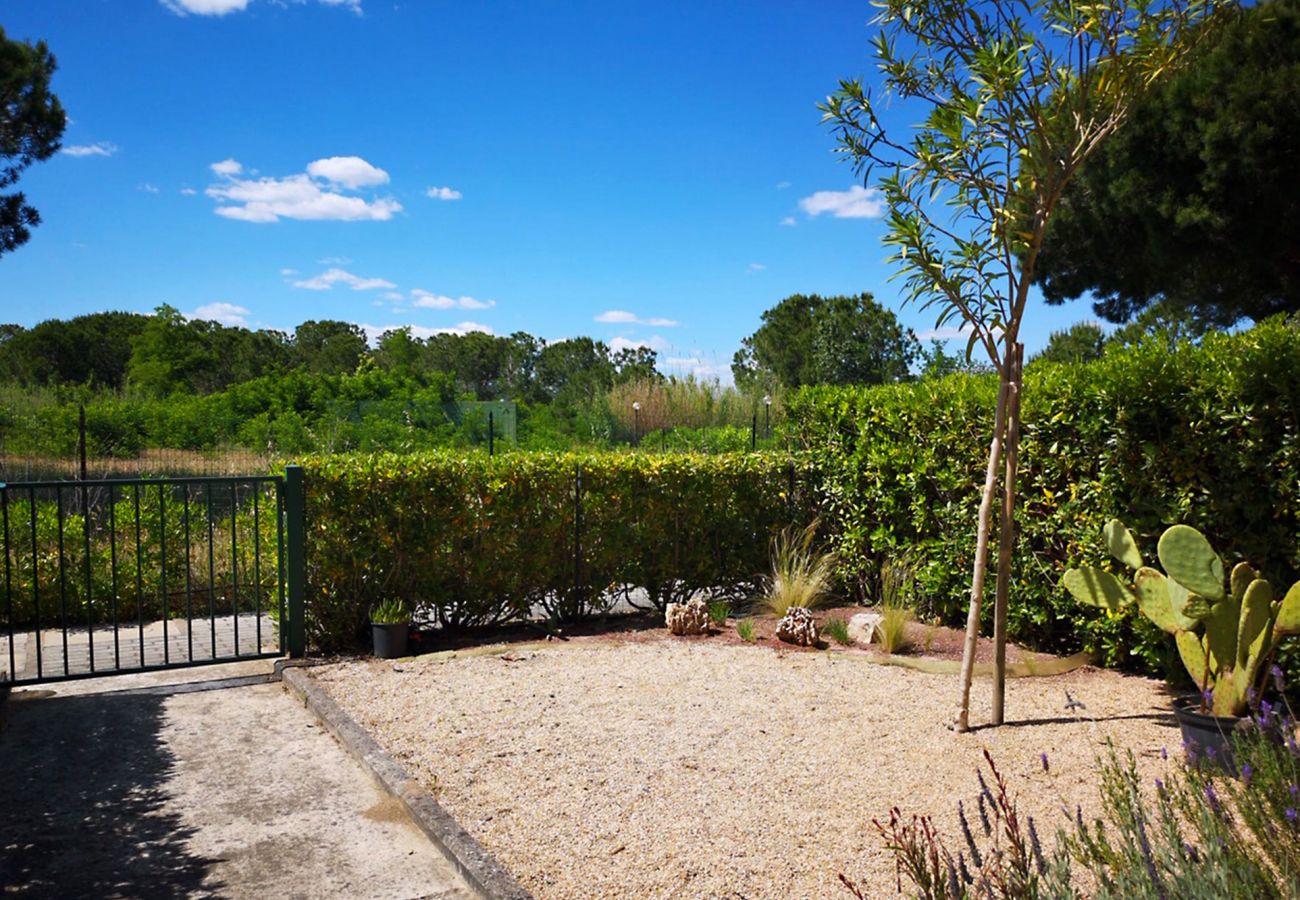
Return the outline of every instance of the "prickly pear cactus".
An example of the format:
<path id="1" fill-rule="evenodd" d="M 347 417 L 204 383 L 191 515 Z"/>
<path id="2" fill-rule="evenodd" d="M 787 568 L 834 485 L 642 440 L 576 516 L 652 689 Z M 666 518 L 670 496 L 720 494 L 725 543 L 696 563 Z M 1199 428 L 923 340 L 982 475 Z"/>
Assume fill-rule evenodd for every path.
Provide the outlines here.
<path id="1" fill-rule="evenodd" d="M 1153 623 L 1174 637 L 1181 658 L 1195 684 L 1211 692 L 1211 709 L 1218 716 L 1242 715 L 1246 712 L 1249 690 L 1257 685 L 1262 668 L 1283 636 L 1300 634 L 1300 581 L 1277 601 L 1272 587 L 1249 563 L 1239 563 L 1231 570 L 1226 591 L 1224 563 L 1202 534 L 1190 526 L 1176 525 L 1166 530 L 1158 542 L 1158 556 L 1165 572 L 1145 566 L 1132 534 L 1119 520 L 1113 519 L 1104 528 L 1104 540 L 1113 557 L 1135 570 L 1132 586 L 1099 567 L 1081 567 L 1067 570 L 1062 583 L 1078 602 L 1115 612 L 1134 605 Z"/>

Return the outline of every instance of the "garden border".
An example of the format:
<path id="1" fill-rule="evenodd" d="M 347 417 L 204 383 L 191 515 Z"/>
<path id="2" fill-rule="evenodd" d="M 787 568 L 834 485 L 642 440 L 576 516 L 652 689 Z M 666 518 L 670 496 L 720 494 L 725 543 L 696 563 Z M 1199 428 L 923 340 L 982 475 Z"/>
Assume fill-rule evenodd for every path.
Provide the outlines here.
<path id="1" fill-rule="evenodd" d="M 470 888 L 485 900 L 532 900 L 532 895 L 527 892 L 495 857 L 457 823 L 453 816 L 392 757 L 299 666 L 287 665 L 282 670 L 282 681 L 324 725 L 372 777 L 381 788 L 398 800 L 416 825 L 469 884 Z"/>

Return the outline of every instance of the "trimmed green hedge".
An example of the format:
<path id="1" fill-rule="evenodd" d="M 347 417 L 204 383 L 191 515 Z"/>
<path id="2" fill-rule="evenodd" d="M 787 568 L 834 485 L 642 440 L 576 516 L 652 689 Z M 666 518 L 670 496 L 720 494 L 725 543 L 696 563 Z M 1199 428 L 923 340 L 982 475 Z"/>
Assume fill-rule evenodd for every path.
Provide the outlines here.
<path id="1" fill-rule="evenodd" d="M 1249 559 L 1278 584 L 1290 585 L 1300 573 L 1300 329 L 1271 321 L 1239 334 L 1209 336 L 1201 346 L 1168 347 L 1152 342 L 1087 365 L 1033 364 L 1026 369 L 1019 483 L 1018 540 L 1008 626 L 1013 638 L 1050 651 L 1096 651 L 1105 664 L 1169 671 L 1173 642 L 1137 614 L 1109 615 L 1076 605 L 1058 583 L 1067 565 L 1104 562 L 1100 528 L 1109 517 L 1120 516 L 1133 530 L 1150 558 L 1162 528 L 1180 522 L 1200 528 L 1225 555 Z M 824 518 L 835 536 L 846 578 L 861 582 L 886 557 L 911 551 L 919 561 L 924 613 L 958 625 L 965 619 L 977 513 L 996 395 L 995 378 L 958 375 L 939 380 L 874 388 L 809 388 L 795 394 L 786 405 L 793 436 L 823 470 Z"/>
<path id="2" fill-rule="evenodd" d="M 435 451 L 426 453 L 314 457 L 304 461 L 308 507 L 308 636 L 313 645 L 326 652 L 364 642 L 369 608 L 392 596 L 413 604 L 418 619 L 447 628 L 483 625 L 542 615 L 565 621 L 603 611 L 621 599 L 659 608 L 701 590 L 736 599 L 754 590 L 755 579 L 767 569 L 770 535 L 791 522 L 807 522 L 814 507 L 807 468 L 778 453 L 710 455 L 513 453 L 493 458 L 481 453 Z"/>

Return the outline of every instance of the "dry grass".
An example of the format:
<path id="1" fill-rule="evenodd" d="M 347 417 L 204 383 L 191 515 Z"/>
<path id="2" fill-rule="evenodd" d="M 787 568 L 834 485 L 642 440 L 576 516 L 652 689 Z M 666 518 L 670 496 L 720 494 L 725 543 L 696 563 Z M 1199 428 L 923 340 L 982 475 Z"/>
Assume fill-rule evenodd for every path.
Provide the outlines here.
<path id="1" fill-rule="evenodd" d="M 813 609 L 823 604 L 828 597 L 834 574 L 836 559 L 834 555 L 817 551 L 813 545 L 818 522 L 814 522 L 802 529 L 788 527 L 772 540 L 772 572 L 764 592 L 758 599 L 759 608 L 779 618 L 785 615 L 790 608 L 799 607 Z"/>
<path id="2" fill-rule="evenodd" d="M 870 822 L 896 804 L 908 812 L 932 814 L 942 832 L 957 838 L 956 801 L 978 794 L 975 773 L 986 746 L 1009 778 L 1023 814 L 1035 816 L 1040 834 L 1051 835 L 1062 814 L 1079 804 L 1085 818 L 1098 809 L 1094 760 L 1108 738 L 1135 752 L 1143 779 L 1165 774 L 1179 741 L 1160 684 L 1089 668 L 1053 678 L 1017 678 L 1007 683 L 1008 726 L 958 735 L 948 730 L 956 694 L 955 677 L 873 664 L 850 651 L 778 652 L 760 645 L 721 644 L 712 639 L 645 640 L 639 643 L 576 639 L 568 643 L 498 648 L 495 654 L 423 656 L 394 665 L 368 659 L 310 670 L 340 703 L 444 803 L 461 825 L 485 844 L 539 899 L 612 897 L 832 898 L 843 895 L 835 876 L 842 871 L 877 896 L 894 896 L 894 865 Z M 973 709 L 988 710 L 991 693 L 983 680 L 974 685 Z M 1087 705 L 1082 722 L 1064 710 L 1065 692 Z M 1039 754 L 1051 759 L 1051 774 L 1043 772 Z M 1170 747 L 1170 762 L 1161 762 L 1160 748 Z"/>

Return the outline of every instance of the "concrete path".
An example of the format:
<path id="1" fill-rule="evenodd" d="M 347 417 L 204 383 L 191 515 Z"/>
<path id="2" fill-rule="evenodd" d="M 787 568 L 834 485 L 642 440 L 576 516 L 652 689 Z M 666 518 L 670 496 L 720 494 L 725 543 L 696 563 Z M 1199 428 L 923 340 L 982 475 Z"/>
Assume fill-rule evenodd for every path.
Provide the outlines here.
<path id="1" fill-rule="evenodd" d="M 103 897 L 468 898 L 470 891 L 392 799 L 378 790 L 349 756 L 279 684 L 267 681 L 270 660 L 174 671 L 17 688 L 0 708 L 0 882 L 6 897 Z"/>
<path id="2" fill-rule="evenodd" d="M 70 626 L 65 634 L 60 627 L 47 627 L 39 632 L 39 652 L 36 632 L 19 632 L 14 635 L 12 655 L 8 635 L 0 634 L 0 680 L 21 680 L 150 667 L 195 660 L 226 659 L 279 650 L 278 633 L 270 615 L 243 614 L 233 615 L 173 619 L 146 623 L 122 622 L 119 628 L 100 626 L 88 632 L 85 626 Z"/>

